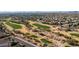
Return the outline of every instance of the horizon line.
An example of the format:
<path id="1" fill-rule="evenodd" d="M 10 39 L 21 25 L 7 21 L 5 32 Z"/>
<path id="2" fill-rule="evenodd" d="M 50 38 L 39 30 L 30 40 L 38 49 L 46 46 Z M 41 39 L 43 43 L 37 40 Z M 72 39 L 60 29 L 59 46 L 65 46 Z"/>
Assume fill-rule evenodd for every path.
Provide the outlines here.
<path id="1" fill-rule="evenodd" d="M 75 11 L 69 10 L 71 11 L 0 11 L 0 13 L 12 13 L 23 12 L 33 12 L 31 13 L 40 12 L 79 12 L 79 11 Z"/>

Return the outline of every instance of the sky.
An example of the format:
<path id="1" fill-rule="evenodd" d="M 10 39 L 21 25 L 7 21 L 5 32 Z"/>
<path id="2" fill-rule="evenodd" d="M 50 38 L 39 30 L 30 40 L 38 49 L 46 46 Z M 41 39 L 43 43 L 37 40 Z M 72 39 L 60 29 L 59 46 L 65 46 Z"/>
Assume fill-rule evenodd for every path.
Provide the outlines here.
<path id="1" fill-rule="evenodd" d="M 12 11 L 10 12 L 15 11 L 79 11 L 79 0 L 0 0 L 0 12 L 5 11 Z"/>

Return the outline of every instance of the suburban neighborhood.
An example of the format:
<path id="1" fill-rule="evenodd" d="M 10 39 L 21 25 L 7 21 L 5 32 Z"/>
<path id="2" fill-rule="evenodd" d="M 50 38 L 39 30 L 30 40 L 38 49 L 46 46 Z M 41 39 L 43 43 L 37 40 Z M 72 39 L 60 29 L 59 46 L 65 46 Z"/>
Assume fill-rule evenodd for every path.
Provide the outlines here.
<path id="1" fill-rule="evenodd" d="M 61 11 L 63 12 L 38 12 L 33 13 L 27 12 L 29 13 L 25 12 L 13 13 L 8 13 L 0 14 L 0 47 L 72 47 L 79 46 L 79 12 L 74 12 L 76 11 L 70 12 L 65 12 Z"/>

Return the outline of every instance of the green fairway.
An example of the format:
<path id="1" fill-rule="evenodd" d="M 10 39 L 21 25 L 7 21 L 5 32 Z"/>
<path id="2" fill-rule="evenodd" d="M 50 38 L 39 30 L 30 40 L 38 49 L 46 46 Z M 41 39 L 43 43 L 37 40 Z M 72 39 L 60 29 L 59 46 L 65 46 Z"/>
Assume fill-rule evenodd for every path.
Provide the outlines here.
<path id="1" fill-rule="evenodd" d="M 79 33 L 73 32 L 75 33 L 69 33 L 74 36 L 79 37 Z"/>
<path id="2" fill-rule="evenodd" d="M 11 22 L 7 22 L 5 23 L 15 29 L 21 29 L 23 27 L 21 25 L 16 23 Z"/>
<path id="3" fill-rule="evenodd" d="M 37 38 L 39 37 L 35 35 L 31 35 L 31 37 L 36 38 Z"/>
<path id="4" fill-rule="evenodd" d="M 52 43 L 51 42 L 45 39 L 41 39 L 42 42 L 46 44 Z"/>
<path id="5" fill-rule="evenodd" d="M 39 27 L 37 28 L 41 29 L 49 29 L 51 27 L 43 25 L 35 23 L 35 24 L 32 25 Z"/>

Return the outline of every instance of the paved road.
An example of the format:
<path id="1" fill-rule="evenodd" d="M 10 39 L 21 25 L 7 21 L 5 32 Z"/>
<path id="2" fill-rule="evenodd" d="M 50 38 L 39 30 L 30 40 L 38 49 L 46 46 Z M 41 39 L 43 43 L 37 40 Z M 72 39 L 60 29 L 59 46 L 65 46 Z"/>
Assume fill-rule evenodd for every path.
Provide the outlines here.
<path id="1" fill-rule="evenodd" d="M 9 42 L 8 37 L 7 37 L 0 39 L 0 47 L 9 47 Z"/>
<path id="2" fill-rule="evenodd" d="M 17 39 L 15 40 L 26 45 L 26 47 L 35 47 L 37 46 L 31 43 L 26 40 L 23 40 L 25 39 L 18 37 L 14 37 Z"/>
<path id="3" fill-rule="evenodd" d="M 19 42 L 23 44 L 27 47 L 35 47 L 37 46 L 33 44 L 22 38 L 18 36 L 8 36 L 11 37 L 15 38 L 15 41 Z M 2 38 L 0 41 L 0 47 L 8 47 L 9 45 L 8 46 L 9 42 L 8 40 L 5 40 L 9 37 L 4 37 L 6 38 Z"/>
<path id="4" fill-rule="evenodd" d="M 0 44 L 0 47 L 8 47 L 9 46 L 8 43 L 2 43 L 4 44 Z"/>

